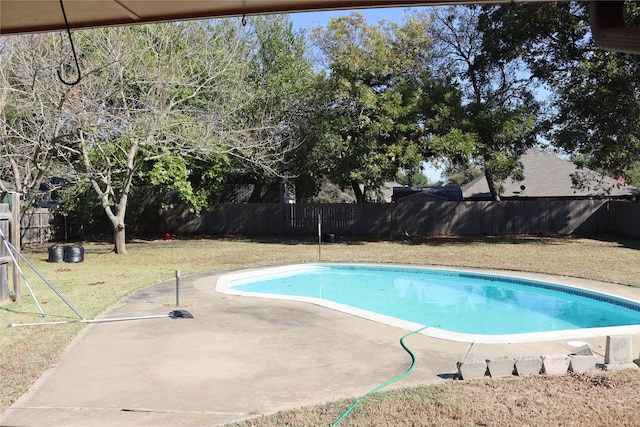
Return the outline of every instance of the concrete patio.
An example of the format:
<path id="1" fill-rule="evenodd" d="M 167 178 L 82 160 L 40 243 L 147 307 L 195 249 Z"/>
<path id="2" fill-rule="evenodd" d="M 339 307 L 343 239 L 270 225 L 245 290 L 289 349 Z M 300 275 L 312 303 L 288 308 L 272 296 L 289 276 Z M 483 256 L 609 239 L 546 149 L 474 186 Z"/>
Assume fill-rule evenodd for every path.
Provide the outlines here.
<path id="1" fill-rule="evenodd" d="M 180 278 L 180 308 L 193 313 L 194 319 L 156 319 L 90 324 L 67 347 L 56 364 L 49 369 L 26 394 L 0 416 L 1 426 L 156 426 L 160 425 L 205 426 L 219 425 L 259 415 L 361 395 L 406 371 L 412 359 L 400 346 L 399 340 L 407 331 L 307 303 L 225 295 L 214 291 L 217 274 L 201 274 Z M 412 373 L 390 387 L 404 387 L 452 380 L 456 371 L 456 362 L 464 358 L 477 359 L 500 356 L 519 357 L 569 353 L 567 340 L 514 344 L 476 344 L 450 341 L 415 334 L 407 338 L 404 343 L 415 353 L 417 361 Z M 103 316 L 108 318 L 167 314 L 175 309 L 175 282 L 169 281 L 141 290 L 109 309 Z M 602 363 L 607 337 L 585 338 Z M 613 286 L 622 292 L 640 299 L 640 290 Z"/>

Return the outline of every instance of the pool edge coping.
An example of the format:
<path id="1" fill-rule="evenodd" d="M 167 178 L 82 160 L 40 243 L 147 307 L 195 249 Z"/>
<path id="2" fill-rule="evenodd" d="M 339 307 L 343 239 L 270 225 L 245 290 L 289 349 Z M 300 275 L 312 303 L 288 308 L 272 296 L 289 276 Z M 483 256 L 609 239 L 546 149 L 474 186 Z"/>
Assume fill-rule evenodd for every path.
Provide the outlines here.
<path id="1" fill-rule="evenodd" d="M 250 277 L 258 272 L 290 272 L 297 269 L 304 270 L 314 267 L 337 265 L 377 266 L 463 272 L 506 277 L 532 281 L 538 281 L 599 294 L 616 299 L 621 299 L 640 305 L 640 289 L 612 283 L 579 278 L 541 273 L 524 272 L 505 270 L 463 267 L 429 266 L 407 264 L 312 262 L 273 266 L 255 267 L 217 275 L 214 291 L 231 295 L 302 302 L 313 304 L 383 324 L 411 331 L 421 329 L 424 325 L 319 298 L 250 292 L 233 290 L 229 285 L 230 277 Z M 630 325 L 589 328 L 515 334 L 491 335 L 462 333 L 433 327 L 428 327 L 419 333 L 434 338 L 457 342 L 485 344 L 509 344 L 593 338 L 614 335 L 633 335 L 640 334 L 640 324 Z M 623 296 L 601 288 L 617 287 L 628 290 L 635 289 L 639 294 L 637 299 Z"/>

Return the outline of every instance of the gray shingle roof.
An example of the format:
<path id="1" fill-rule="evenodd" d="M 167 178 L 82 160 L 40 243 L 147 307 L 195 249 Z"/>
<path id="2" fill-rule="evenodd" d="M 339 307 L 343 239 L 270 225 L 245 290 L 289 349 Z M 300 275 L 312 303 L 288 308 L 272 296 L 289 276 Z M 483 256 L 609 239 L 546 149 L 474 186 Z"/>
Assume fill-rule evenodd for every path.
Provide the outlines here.
<path id="1" fill-rule="evenodd" d="M 562 159 L 551 153 L 544 152 L 537 149 L 529 149 L 520 160 L 523 166 L 524 181 L 516 181 L 509 179 L 503 183 L 504 192 L 500 195 L 504 198 L 576 198 L 599 197 L 621 197 L 640 196 L 640 191 L 635 187 L 621 183 L 610 177 L 604 176 L 592 170 L 586 168 L 580 169 L 573 163 Z M 485 177 L 481 176 L 462 186 L 464 200 L 473 199 L 490 199 L 489 188 Z M 585 188 L 574 188 L 571 176 L 576 174 L 585 179 L 588 184 Z"/>
<path id="2" fill-rule="evenodd" d="M 393 201 L 398 202 L 403 202 L 442 201 L 459 201 L 463 200 L 462 196 L 461 187 L 456 185 L 457 186 L 439 186 L 413 187 L 397 186 L 393 188 Z"/>

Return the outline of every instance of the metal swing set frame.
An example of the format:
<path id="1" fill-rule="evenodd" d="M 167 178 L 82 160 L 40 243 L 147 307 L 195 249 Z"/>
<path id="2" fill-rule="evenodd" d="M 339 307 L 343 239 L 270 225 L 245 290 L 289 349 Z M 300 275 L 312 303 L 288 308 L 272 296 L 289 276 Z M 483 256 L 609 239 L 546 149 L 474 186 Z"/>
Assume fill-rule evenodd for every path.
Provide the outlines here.
<path id="1" fill-rule="evenodd" d="M 14 267 L 18 270 L 19 274 L 38 308 L 42 318 L 46 318 L 47 316 L 29 284 L 25 275 L 18 263 L 14 254 L 24 261 L 45 284 L 74 312 L 78 319 L 72 320 L 23 323 L 9 323 L 8 328 L 28 326 L 59 325 L 77 323 L 101 323 L 151 319 L 164 318 L 180 319 L 185 318 L 193 318 L 192 314 L 186 310 L 174 310 L 164 315 L 134 316 L 128 317 L 97 319 L 86 319 L 51 283 L 5 236 L 0 228 L 0 237 L 11 258 Z"/>

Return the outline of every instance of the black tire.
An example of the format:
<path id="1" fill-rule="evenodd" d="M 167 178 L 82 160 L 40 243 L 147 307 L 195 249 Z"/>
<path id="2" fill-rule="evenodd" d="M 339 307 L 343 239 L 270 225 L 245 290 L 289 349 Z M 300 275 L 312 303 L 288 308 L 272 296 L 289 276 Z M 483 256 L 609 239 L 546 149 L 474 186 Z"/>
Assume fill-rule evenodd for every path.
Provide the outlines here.
<path id="1" fill-rule="evenodd" d="M 81 246 L 70 246 L 64 248 L 64 261 L 72 263 L 82 262 L 84 259 L 84 248 Z"/>
<path id="2" fill-rule="evenodd" d="M 55 263 L 62 262 L 64 258 L 65 252 L 65 247 L 59 246 L 52 246 L 48 247 L 48 262 L 53 262 Z"/>

